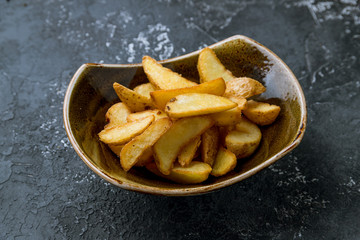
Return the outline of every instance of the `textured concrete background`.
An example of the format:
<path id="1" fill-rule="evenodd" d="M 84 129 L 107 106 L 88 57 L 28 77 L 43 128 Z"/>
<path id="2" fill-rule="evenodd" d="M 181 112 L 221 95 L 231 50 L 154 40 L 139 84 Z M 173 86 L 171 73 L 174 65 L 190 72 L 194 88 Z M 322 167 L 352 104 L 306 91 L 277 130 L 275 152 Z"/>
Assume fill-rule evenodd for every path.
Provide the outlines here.
<path id="1" fill-rule="evenodd" d="M 360 239 L 360 233 L 360 63 L 360 15 L 359 2 L 355 0 L 320 1 L 308 0 L 188 1 L 114 1 L 110 0 L 92 1 L 47 1 L 1 0 L 0 5 L 0 224 L 0 239 L 261 239 Z M 137 63 L 146 54 L 162 60 L 199 49 L 236 34 L 246 35 L 267 46 L 282 58 L 294 72 L 303 88 L 308 104 L 308 127 L 302 143 L 292 153 L 265 170 L 242 182 L 217 192 L 201 196 L 178 198 L 151 196 L 126 191 L 110 185 L 87 168 L 69 144 L 62 124 L 62 104 L 67 85 L 78 67 L 84 62 L 111 63 Z"/>

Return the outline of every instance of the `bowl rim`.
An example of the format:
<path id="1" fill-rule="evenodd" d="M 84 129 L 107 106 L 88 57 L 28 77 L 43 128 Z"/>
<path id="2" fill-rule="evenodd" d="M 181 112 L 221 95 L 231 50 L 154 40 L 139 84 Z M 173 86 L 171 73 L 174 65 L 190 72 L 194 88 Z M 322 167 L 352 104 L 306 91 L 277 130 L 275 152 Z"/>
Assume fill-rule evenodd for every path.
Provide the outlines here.
<path id="1" fill-rule="evenodd" d="M 68 137 L 75 151 L 87 166 L 102 178 L 118 187 L 128 190 L 156 195 L 177 196 L 185 196 L 202 194 L 217 190 L 221 188 L 226 187 L 241 181 L 253 175 L 272 164 L 287 154 L 299 145 L 304 135 L 307 119 L 307 113 L 305 97 L 299 82 L 288 66 L 272 51 L 256 41 L 248 37 L 241 35 L 236 35 L 213 44 L 207 47 L 213 48 L 235 40 L 242 40 L 256 46 L 262 50 L 270 53 L 287 72 L 295 84 L 297 94 L 300 98 L 299 100 L 301 112 L 301 117 L 299 126 L 296 137 L 291 143 L 276 154 L 262 163 L 242 174 L 207 186 L 201 186 L 193 188 L 185 188 L 181 189 L 171 188 L 162 188 L 123 181 L 113 178 L 98 168 L 96 166 L 78 144 L 72 131 L 69 119 L 69 109 L 71 97 L 75 86 L 80 76 L 85 69 L 91 66 L 96 66 L 110 68 L 124 68 L 141 67 L 142 63 L 130 64 L 108 64 L 86 63 L 81 66 L 75 73 L 70 82 L 66 91 L 63 104 L 63 120 L 65 129 Z M 159 61 L 161 63 L 169 63 L 197 55 L 200 53 L 201 49 L 181 56 Z"/>

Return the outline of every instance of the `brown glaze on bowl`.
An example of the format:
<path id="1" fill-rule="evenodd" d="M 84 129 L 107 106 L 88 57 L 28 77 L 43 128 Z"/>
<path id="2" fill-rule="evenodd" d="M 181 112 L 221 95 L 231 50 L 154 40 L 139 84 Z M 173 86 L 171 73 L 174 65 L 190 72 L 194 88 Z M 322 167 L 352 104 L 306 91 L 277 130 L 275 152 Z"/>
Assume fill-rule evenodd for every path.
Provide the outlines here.
<path id="1" fill-rule="evenodd" d="M 245 76 L 260 80 L 268 90 L 256 99 L 276 104 L 281 106 L 280 115 L 274 124 L 261 128 L 263 136 L 260 146 L 252 156 L 246 159 L 239 160 L 236 168 L 225 176 L 216 178 L 211 176 L 204 183 L 192 185 L 177 184 L 157 177 L 143 168 L 134 168 L 127 172 L 123 171 L 117 158 L 106 145 L 99 141 L 97 134 L 102 130 L 105 124 L 105 113 L 112 104 L 119 101 L 112 87 L 115 81 L 131 88 L 148 81 L 140 64 L 123 65 L 119 64 L 85 64 L 80 67 L 72 79 L 65 95 L 63 111 L 65 128 L 71 143 L 78 154 L 89 167 L 102 178 L 115 185 L 125 189 L 141 192 L 162 195 L 176 195 L 180 196 L 200 194 L 216 190 L 230 185 L 247 178 L 273 163 L 295 148 L 300 142 L 304 134 L 306 123 L 306 104 L 302 90 L 295 76 L 283 61 L 267 48 L 253 40 L 244 36 L 237 35 L 210 46 L 216 53 L 223 64 L 238 77 Z M 199 77 L 196 65 L 200 50 L 186 55 L 167 60 L 161 62 L 167 67 L 172 69 L 187 78 L 198 82 Z"/>

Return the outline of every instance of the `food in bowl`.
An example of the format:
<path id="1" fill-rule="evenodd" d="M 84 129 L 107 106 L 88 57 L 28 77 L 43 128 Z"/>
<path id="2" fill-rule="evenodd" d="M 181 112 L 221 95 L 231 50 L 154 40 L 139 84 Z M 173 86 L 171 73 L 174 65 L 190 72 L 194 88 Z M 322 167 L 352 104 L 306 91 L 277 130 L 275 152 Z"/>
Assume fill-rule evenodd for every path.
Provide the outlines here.
<path id="1" fill-rule="evenodd" d="M 210 174 L 216 177 L 225 175 L 234 169 L 237 164 L 237 159 L 246 158 L 253 154 L 259 145 L 262 135 L 258 126 L 270 125 L 275 121 L 280 112 L 280 107 L 275 105 L 248 99 L 254 96 L 266 92 L 266 88 L 258 81 L 247 77 L 236 78 L 219 60 L 213 50 L 206 48 L 200 52 L 197 65 L 201 83 L 198 84 L 183 77 L 178 73 L 164 67 L 154 59 L 148 56 L 143 56 L 143 68 L 149 82 L 141 84 L 132 90 L 118 83 L 114 82 L 113 87 L 121 102 L 115 104 L 109 108 L 105 116 L 108 123 L 98 135 L 100 140 L 108 145 L 111 150 L 120 158 L 120 164 L 125 171 L 129 171 L 133 167 L 144 167 L 156 175 L 178 183 L 191 184 L 199 183 L 207 180 Z"/>

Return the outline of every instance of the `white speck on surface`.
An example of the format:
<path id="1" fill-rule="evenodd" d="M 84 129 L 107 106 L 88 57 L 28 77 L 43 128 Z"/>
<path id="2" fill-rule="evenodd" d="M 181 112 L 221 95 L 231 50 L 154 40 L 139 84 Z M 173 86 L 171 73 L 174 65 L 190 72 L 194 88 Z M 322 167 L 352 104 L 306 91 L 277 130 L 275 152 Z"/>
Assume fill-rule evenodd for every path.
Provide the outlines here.
<path id="1" fill-rule="evenodd" d="M 340 2 L 346 4 L 357 5 L 357 0 L 340 0 Z"/>
<path id="2" fill-rule="evenodd" d="M 127 61 L 131 63 L 134 61 L 136 52 L 134 49 L 134 43 L 130 43 L 128 46 L 127 52 L 130 56 L 128 57 Z"/>

